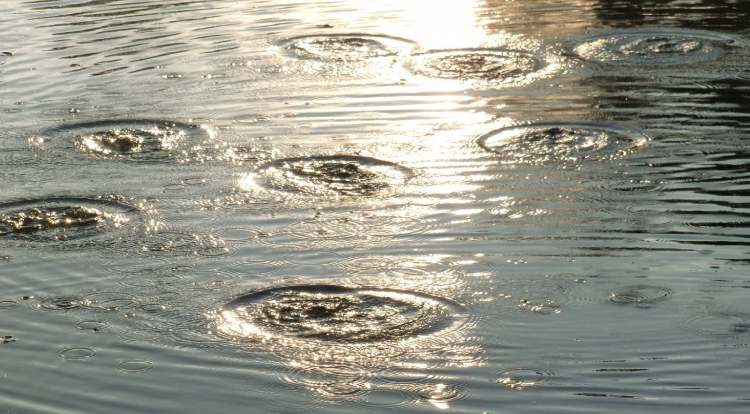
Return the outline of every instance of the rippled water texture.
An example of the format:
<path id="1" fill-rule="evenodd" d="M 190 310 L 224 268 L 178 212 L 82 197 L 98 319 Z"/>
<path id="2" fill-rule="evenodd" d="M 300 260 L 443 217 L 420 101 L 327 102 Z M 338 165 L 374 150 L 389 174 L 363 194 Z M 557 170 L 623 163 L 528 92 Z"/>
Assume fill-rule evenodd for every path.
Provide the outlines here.
<path id="1" fill-rule="evenodd" d="M 745 413 L 749 411 L 750 287 L 750 2 L 723 0 L 474 0 L 435 2 L 408 0 L 302 2 L 298 0 L 4 0 L 0 20 L 0 411 L 12 413 L 437 413 Z"/>
<path id="2" fill-rule="evenodd" d="M 577 47 L 576 52 L 584 58 L 610 64 L 641 65 L 689 65 L 716 60 L 721 57 L 738 42 L 730 36 L 707 32 L 673 31 L 665 30 L 645 31 L 633 30 L 635 31 L 603 35 Z"/>
<path id="3" fill-rule="evenodd" d="M 139 213 L 135 207 L 105 198 L 65 197 L 52 197 L 48 198 L 13 201 L 0 204 L 0 238 L 7 240 L 25 240 L 39 243 L 64 241 L 104 236 L 109 233 L 133 224 L 138 225 Z"/>
<path id="4" fill-rule="evenodd" d="M 572 162 L 589 159 L 602 160 L 620 158 L 648 143 L 648 138 L 642 134 L 604 125 L 590 124 L 539 123 L 523 126 L 504 128 L 493 131 L 481 137 L 478 142 L 483 149 L 496 154 L 506 161 L 521 163 Z"/>
<path id="5" fill-rule="evenodd" d="M 159 120 L 113 119 L 112 120 L 94 121 L 60 125 L 45 131 L 50 146 L 65 151 L 74 151 L 93 158 L 113 160 L 162 162 L 172 159 L 187 161 L 205 156 L 206 146 L 211 146 L 211 132 L 204 126 Z"/>

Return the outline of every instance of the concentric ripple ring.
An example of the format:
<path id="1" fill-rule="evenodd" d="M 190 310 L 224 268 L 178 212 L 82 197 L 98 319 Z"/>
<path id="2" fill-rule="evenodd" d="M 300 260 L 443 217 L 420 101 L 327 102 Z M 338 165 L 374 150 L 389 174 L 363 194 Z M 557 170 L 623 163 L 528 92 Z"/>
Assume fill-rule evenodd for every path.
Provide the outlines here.
<path id="1" fill-rule="evenodd" d="M 352 196 L 373 196 L 403 184 L 413 176 L 412 170 L 398 164 L 369 157 L 344 155 L 333 155 L 331 156 L 311 156 L 279 159 L 266 165 L 263 178 L 265 185 L 274 189 L 296 193 L 319 194 L 332 193 L 337 195 Z"/>
<path id="2" fill-rule="evenodd" d="M 297 36 L 282 41 L 280 45 L 292 56 L 300 59 L 328 61 L 359 61 L 374 58 L 396 56 L 410 51 L 415 45 L 413 41 L 403 38 L 391 36 L 356 33 L 342 33 L 340 34 L 320 34 Z"/>
<path id="3" fill-rule="evenodd" d="M 490 81 L 504 83 L 525 83 L 537 77 L 538 73 L 543 71 L 547 64 L 544 58 L 530 51 L 509 49 L 479 48 L 470 48 L 468 49 L 457 49 L 435 50 L 414 54 L 408 64 L 411 71 L 419 75 L 434 78 Z"/>
<path id="4" fill-rule="evenodd" d="M 131 225 L 140 219 L 140 212 L 136 207 L 112 199 L 88 197 L 61 197 L 19 200 L 0 203 L 0 239 L 4 239 L 37 242 L 57 242 L 93 238 Z"/>
<path id="5" fill-rule="evenodd" d="M 216 329 L 220 335 L 233 340 L 262 340 L 288 338 L 298 340 L 334 343 L 340 345 L 363 343 L 390 343 L 443 333 L 459 329 L 466 321 L 468 312 L 462 305 L 447 299 L 420 293 L 390 289 L 370 288 L 353 288 L 335 285 L 298 285 L 272 288 L 242 296 L 224 305 L 218 313 Z"/>
<path id="6" fill-rule="evenodd" d="M 550 162 L 574 162 L 584 160 L 604 160 L 621 158 L 641 147 L 647 145 L 650 140 L 646 135 L 618 127 L 596 123 L 577 122 L 573 123 L 542 122 L 501 128 L 480 136 L 476 143 L 484 150 L 498 155 L 506 162 L 524 164 L 540 164 Z"/>
<path id="7" fill-rule="evenodd" d="M 148 162 L 161 162 L 171 157 L 180 156 L 198 151 L 203 145 L 212 140 L 213 135 L 210 129 L 204 126 L 166 120 L 144 119 L 107 119 L 60 125 L 46 130 L 43 134 L 54 140 L 56 135 L 65 134 L 64 140 L 60 144 L 52 140 L 52 145 L 70 147 L 77 152 L 82 153 L 94 158 L 117 160 Z"/>
<path id="8" fill-rule="evenodd" d="M 713 61 L 721 58 L 737 41 L 732 37 L 719 33 L 698 31 L 662 30 L 652 30 L 650 31 L 625 31 L 618 33 L 605 34 L 594 37 L 575 47 L 575 53 L 586 60 L 609 64 L 666 66 L 673 65 L 686 65 Z"/>
<path id="9" fill-rule="evenodd" d="M 619 304 L 634 304 L 638 305 L 645 304 L 651 304 L 665 300 L 672 295 L 672 290 L 664 287 L 648 285 L 635 285 L 631 286 L 626 286 L 614 291 L 609 294 L 609 300 L 614 303 Z"/>

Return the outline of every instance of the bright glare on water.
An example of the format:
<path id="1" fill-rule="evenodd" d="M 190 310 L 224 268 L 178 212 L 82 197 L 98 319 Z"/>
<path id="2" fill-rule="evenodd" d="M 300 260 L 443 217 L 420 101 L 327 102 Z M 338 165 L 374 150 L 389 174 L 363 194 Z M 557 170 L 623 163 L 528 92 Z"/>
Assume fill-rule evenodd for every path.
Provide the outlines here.
<path id="1" fill-rule="evenodd" d="M 748 412 L 750 408 L 750 267 L 750 2 L 726 0 L 466 0 L 462 1 L 132 0 L 4 0 L 0 22 L 0 412 L 59 413 L 392 412 L 521 413 Z"/>

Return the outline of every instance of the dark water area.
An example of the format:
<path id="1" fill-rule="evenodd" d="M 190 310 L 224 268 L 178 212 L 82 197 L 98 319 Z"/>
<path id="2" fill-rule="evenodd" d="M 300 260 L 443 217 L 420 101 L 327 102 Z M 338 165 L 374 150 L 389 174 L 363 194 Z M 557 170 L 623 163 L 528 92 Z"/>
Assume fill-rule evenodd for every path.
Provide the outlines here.
<path id="1" fill-rule="evenodd" d="M 743 413 L 750 411 L 750 149 L 750 2 L 725 0 L 636 1 L 574 0 L 429 2 L 410 0 L 372 2 L 272 0 L 251 2 L 204 0 L 5 0 L 0 21 L 0 411 L 11 413 L 357 412 L 564 413 L 702 412 Z"/>

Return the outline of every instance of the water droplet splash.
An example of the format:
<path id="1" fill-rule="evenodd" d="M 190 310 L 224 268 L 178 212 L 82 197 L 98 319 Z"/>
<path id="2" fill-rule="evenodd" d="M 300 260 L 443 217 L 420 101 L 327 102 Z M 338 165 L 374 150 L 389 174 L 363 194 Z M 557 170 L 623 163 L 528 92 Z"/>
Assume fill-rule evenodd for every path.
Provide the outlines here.
<path id="1" fill-rule="evenodd" d="M 103 198 L 71 197 L 49 197 L 51 198 L 31 199 L 0 203 L 0 239 L 29 241 L 38 243 L 53 242 L 64 242 L 73 240 L 95 238 L 133 225 L 140 221 L 140 214 L 137 208 L 113 199 Z"/>
<path id="2" fill-rule="evenodd" d="M 672 295 L 672 290 L 664 287 L 645 285 L 635 285 L 631 286 L 626 286 L 614 291 L 609 294 L 609 299 L 612 303 L 621 304 L 647 305 L 659 302 L 665 300 Z"/>
<path id="3" fill-rule="evenodd" d="M 429 51 L 413 55 L 407 64 L 408 68 L 416 74 L 431 78 L 486 81 L 498 84 L 517 85 L 522 85 L 545 76 L 551 70 L 551 66 L 544 57 L 524 50 L 480 48 L 478 49 L 458 49 Z"/>
<path id="4" fill-rule="evenodd" d="M 375 58 L 395 56 L 409 51 L 414 47 L 414 43 L 407 39 L 381 35 L 355 34 L 323 34 L 294 37 L 284 41 L 280 44 L 291 56 L 301 59 L 306 59 L 328 61 L 358 61 Z"/>
<path id="5" fill-rule="evenodd" d="M 50 146 L 65 149 L 71 144 L 73 150 L 93 158 L 126 161 L 153 162 L 162 162 L 171 158 L 183 162 L 206 159 L 210 155 L 206 153 L 213 145 L 214 134 L 210 128 L 204 125 L 189 124 L 172 121 L 140 119 L 111 119 L 62 125 L 49 129 L 43 133 L 49 137 Z M 54 139 L 59 134 L 67 135 L 65 140 Z"/>
<path id="6" fill-rule="evenodd" d="M 545 382 L 554 375 L 553 373 L 545 370 L 525 368 L 518 368 L 516 369 L 512 369 L 501 372 L 496 382 L 501 385 L 510 390 L 522 390 L 541 386 Z"/>
<path id="7" fill-rule="evenodd" d="M 720 59 L 737 41 L 733 38 L 722 34 L 709 32 L 669 30 L 654 30 L 616 33 L 601 35 L 588 40 L 575 48 L 575 52 L 584 59 L 601 63 L 640 66 L 654 66 L 687 65 L 712 61 Z"/>
<path id="8" fill-rule="evenodd" d="M 261 176 L 257 177 L 262 186 L 292 193 L 301 193 L 315 195 L 333 195 L 357 197 L 368 197 L 386 193 L 405 183 L 414 173 L 409 169 L 397 164 L 368 157 L 341 155 L 331 156 L 314 156 L 279 159 L 267 165 Z"/>
<path id="9" fill-rule="evenodd" d="M 231 339 L 238 340 L 269 339 L 275 337 L 288 337 L 308 340 L 336 342 L 340 344 L 397 341 L 438 333 L 443 330 L 456 328 L 465 322 L 465 311 L 461 305 L 442 298 L 412 292 L 384 289 L 351 288 L 333 285 L 303 285 L 268 289 L 241 297 L 225 305 L 218 313 L 216 327 L 218 333 Z"/>
<path id="10" fill-rule="evenodd" d="M 489 152 L 499 155 L 503 161 L 510 163 L 525 164 L 543 164 L 553 162 L 567 163 L 585 160 L 608 160 L 621 158 L 638 149 L 647 145 L 650 140 L 647 136 L 629 130 L 593 123 L 536 123 L 527 125 L 507 127 L 495 130 L 480 137 L 477 142 L 480 147 Z"/>

